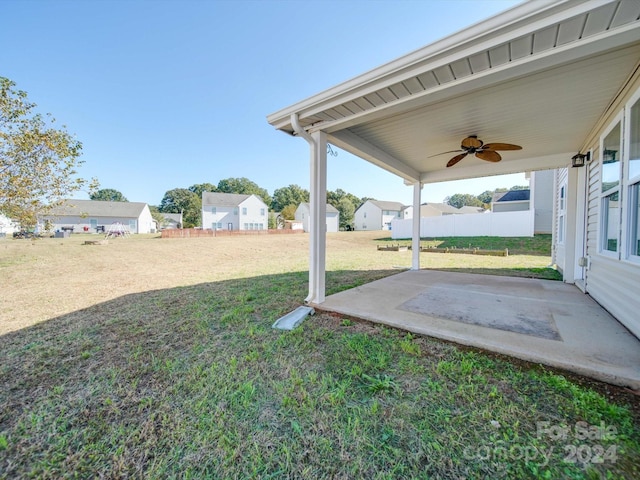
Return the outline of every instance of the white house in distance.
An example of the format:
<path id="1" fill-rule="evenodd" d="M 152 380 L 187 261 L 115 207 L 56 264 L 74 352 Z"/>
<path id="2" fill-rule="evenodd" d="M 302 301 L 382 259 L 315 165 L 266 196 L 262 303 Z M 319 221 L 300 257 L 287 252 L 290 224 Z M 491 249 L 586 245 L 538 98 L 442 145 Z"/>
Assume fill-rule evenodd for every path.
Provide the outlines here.
<path id="1" fill-rule="evenodd" d="M 326 232 L 339 232 L 339 212 L 332 204 L 326 204 Z M 302 223 L 305 232 L 309 232 L 310 218 L 310 207 L 309 203 L 303 202 L 297 207 L 295 214 L 295 220 Z"/>
<path id="2" fill-rule="evenodd" d="M 183 217 L 182 213 L 162 213 L 164 220 L 163 224 L 158 226 L 160 230 L 161 229 L 177 229 L 182 228 L 183 224 Z"/>
<path id="3" fill-rule="evenodd" d="M 141 202 L 127 202 L 105 201 L 83 200 L 69 199 L 46 215 L 39 218 L 39 223 L 42 227 L 47 220 L 51 223 L 50 230 L 55 231 L 67 230 L 76 233 L 99 233 L 108 232 L 110 227 L 115 224 L 120 224 L 132 234 L 138 234 L 153 233 L 155 228 L 155 222 L 151 214 L 148 204 Z"/>
<path id="4" fill-rule="evenodd" d="M 468 213 L 479 213 L 479 209 L 472 207 L 473 211 L 465 211 L 444 203 L 425 203 L 420 206 L 420 217 L 432 217 Z M 413 206 L 405 206 L 403 212 L 403 219 L 413 219 Z"/>
<path id="5" fill-rule="evenodd" d="M 390 230 L 392 220 L 396 219 L 403 218 L 404 205 L 398 202 L 389 201 L 367 200 L 355 211 L 354 218 L 354 230 Z"/>
<path id="6" fill-rule="evenodd" d="M 262 199 L 253 194 L 235 194 L 211 192 L 202 192 L 202 228 L 216 230 L 268 230 L 268 208 Z"/>

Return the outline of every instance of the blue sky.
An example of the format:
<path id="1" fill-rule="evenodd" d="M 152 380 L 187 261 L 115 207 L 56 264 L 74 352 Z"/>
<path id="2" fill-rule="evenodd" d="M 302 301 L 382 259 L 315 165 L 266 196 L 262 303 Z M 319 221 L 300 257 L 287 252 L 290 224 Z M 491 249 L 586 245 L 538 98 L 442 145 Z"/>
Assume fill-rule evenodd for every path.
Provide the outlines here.
<path id="1" fill-rule="evenodd" d="M 262 1 L 166 0 L 0 0 L 0 75 L 10 78 L 38 105 L 38 112 L 49 112 L 84 144 L 80 176 L 98 178 L 101 188 L 119 189 L 129 200 L 158 205 L 166 191 L 231 177 L 247 177 L 270 192 L 293 183 L 309 189 L 309 163 L 307 142 L 276 131 L 267 122 L 265 116 L 520 3 L 515 0 L 266 0 Z M 401 179 L 339 149 L 339 155 L 328 159 L 328 190 L 340 188 L 356 195 L 411 204 L 412 190 Z M 452 193 L 478 194 L 485 190 L 527 184 L 523 174 L 424 186 L 423 201 L 439 202 Z M 85 192 L 76 198 L 88 198 Z"/>

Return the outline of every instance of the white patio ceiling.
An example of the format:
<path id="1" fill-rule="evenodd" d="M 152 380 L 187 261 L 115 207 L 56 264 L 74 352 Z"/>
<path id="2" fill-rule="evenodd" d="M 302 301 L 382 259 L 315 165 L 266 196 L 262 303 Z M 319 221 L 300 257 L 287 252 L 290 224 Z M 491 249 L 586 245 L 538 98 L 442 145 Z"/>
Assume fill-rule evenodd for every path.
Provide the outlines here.
<path id="1" fill-rule="evenodd" d="M 320 130 L 327 133 L 329 142 L 404 178 L 408 182 L 427 183 L 567 166 L 572 155 L 582 150 L 599 119 L 640 60 L 640 0 L 535 0 L 520 5 L 501 14 L 268 116 L 268 122 L 281 131 L 294 135 L 292 114 L 309 133 Z M 453 167 L 445 168 L 447 160 L 455 154 L 430 156 L 459 148 L 461 140 L 469 135 L 476 135 L 486 143 L 503 142 L 521 145 L 523 150 L 502 152 L 503 161 L 496 163 L 485 162 L 470 155 Z"/>

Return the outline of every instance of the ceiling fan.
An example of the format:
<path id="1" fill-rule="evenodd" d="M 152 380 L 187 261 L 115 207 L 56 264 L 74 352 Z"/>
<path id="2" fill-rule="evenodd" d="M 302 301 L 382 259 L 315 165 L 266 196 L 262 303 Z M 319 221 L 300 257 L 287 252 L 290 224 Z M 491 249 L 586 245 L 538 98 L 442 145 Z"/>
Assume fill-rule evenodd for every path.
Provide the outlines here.
<path id="1" fill-rule="evenodd" d="M 471 135 L 462 140 L 460 150 L 455 150 L 433 155 L 428 158 L 448 153 L 463 152 L 450 159 L 446 166 L 446 167 L 450 167 L 456 164 L 466 156 L 469 154 L 474 154 L 480 159 L 491 162 L 499 162 L 502 158 L 497 151 L 512 150 L 519 150 L 523 148 L 521 146 L 505 143 L 489 143 L 485 144 L 474 135 Z"/>

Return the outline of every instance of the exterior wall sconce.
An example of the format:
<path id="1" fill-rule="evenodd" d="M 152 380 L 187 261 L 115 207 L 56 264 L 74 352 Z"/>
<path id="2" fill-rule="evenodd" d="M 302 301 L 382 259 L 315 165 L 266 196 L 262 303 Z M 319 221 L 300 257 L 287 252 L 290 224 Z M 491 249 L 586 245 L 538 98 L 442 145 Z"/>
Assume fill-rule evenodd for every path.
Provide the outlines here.
<path id="1" fill-rule="evenodd" d="M 590 161 L 590 151 L 585 154 L 578 153 L 571 158 L 572 162 L 572 167 L 581 167 L 585 166 L 586 162 Z"/>

